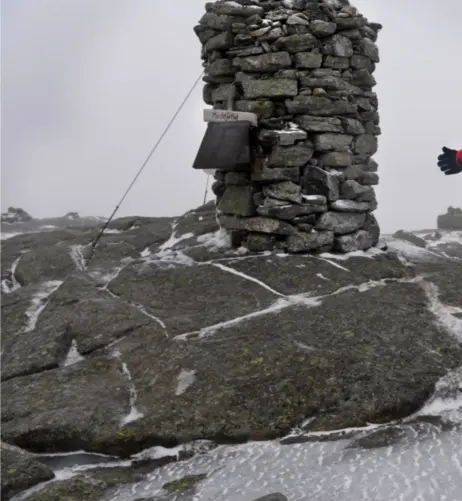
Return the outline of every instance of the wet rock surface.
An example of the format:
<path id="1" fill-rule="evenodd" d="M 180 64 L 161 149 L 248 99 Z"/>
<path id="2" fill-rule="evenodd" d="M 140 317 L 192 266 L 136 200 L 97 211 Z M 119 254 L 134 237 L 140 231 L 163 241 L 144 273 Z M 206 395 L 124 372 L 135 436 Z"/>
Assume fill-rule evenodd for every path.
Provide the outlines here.
<path id="1" fill-rule="evenodd" d="M 63 230 L 47 231 L 41 241 L 39 234 L 17 235 L 1 242 L 6 255 L 21 256 L 13 271 L 5 267 L 2 288 L 2 436 L 7 442 L 41 453 L 86 450 L 125 458 L 154 445 L 173 446 L 199 439 L 230 443 L 279 438 L 308 420 L 303 433 L 314 433 L 307 443 L 321 439 L 315 433 L 404 419 L 418 410 L 434 392 L 435 383 L 462 363 L 460 311 L 460 235 L 446 231 L 433 238 L 430 231 L 415 234 L 418 245 L 398 237 L 387 238 L 388 250 L 355 251 L 342 257 L 322 251 L 313 256 L 265 250 L 267 234 L 263 233 L 253 242 L 256 252 L 230 248 L 229 236 L 218 229 L 213 202 L 170 221 L 170 235 L 163 233 L 165 220 L 150 219 L 147 226 L 160 229 L 160 236 L 149 234 L 143 224 L 134 229 L 129 220 L 113 221 L 119 229 L 104 235 L 93 261 L 88 265 L 84 258 L 89 228 L 63 241 Z M 80 492 L 101 500 L 113 483 L 85 477 L 54 482 L 30 495 L 60 500 Z M 20 265 L 29 252 L 44 256 L 56 246 L 71 259 L 73 266 L 53 276 L 43 258 L 44 280 L 32 274 L 21 284 Z M 355 447 L 379 447 L 401 443 L 400 432 L 394 429 L 359 441 Z M 317 195 L 307 204 L 325 203 L 325 197 Z"/>

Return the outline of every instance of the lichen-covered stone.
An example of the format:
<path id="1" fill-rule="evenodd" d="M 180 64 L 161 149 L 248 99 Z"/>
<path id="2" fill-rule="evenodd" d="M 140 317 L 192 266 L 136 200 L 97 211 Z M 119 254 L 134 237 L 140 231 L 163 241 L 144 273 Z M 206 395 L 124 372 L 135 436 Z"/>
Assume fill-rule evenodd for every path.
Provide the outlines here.
<path id="1" fill-rule="evenodd" d="M 338 251 L 345 253 L 361 250 L 367 250 L 373 246 L 373 236 L 368 232 L 364 230 L 360 230 L 348 235 L 343 235 L 336 237 L 335 242 L 335 246 Z"/>
<path id="2" fill-rule="evenodd" d="M 293 96 L 296 96 L 298 92 L 298 82 L 290 79 L 268 79 L 266 80 L 252 80 L 243 82 L 242 85 L 245 99 L 268 98 L 281 98 Z"/>
<path id="3" fill-rule="evenodd" d="M 274 149 L 268 160 L 268 167 L 279 167 L 281 168 L 286 167 L 292 168 L 293 167 L 304 167 L 313 155 L 313 148 L 310 142 L 307 143 L 301 143 L 293 146 L 283 147 L 278 147 Z"/>
<path id="4" fill-rule="evenodd" d="M 344 234 L 351 233 L 363 227 L 365 221 L 366 215 L 365 213 L 347 212 L 338 212 L 330 211 L 321 215 L 315 227 L 320 230 L 328 230 L 332 231 L 336 234 Z"/>
<path id="5" fill-rule="evenodd" d="M 333 246 L 334 240 L 334 233 L 331 231 L 313 231 L 309 233 L 303 232 L 299 232 L 288 237 L 287 242 L 288 248 L 288 252 L 293 253 L 299 253 L 312 251 L 321 249 L 325 251 L 329 250 Z"/>
<path id="6" fill-rule="evenodd" d="M 254 215 L 256 213 L 253 201 L 253 188 L 250 186 L 233 186 L 231 185 L 226 187 L 217 207 L 218 209 L 226 214 L 233 214 L 245 217 Z"/>
<path id="7" fill-rule="evenodd" d="M 233 59 L 233 65 L 243 72 L 274 72 L 278 70 L 291 67 L 291 58 L 289 52 L 274 52 L 272 53 Z"/>
<path id="8" fill-rule="evenodd" d="M 332 202 L 339 198 L 339 187 L 340 183 L 339 176 L 324 170 L 316 166 L 311 166 L 306 168 L 304 174 L 302 188 L 303 193 L 307 195 L 322 195 L 326 197 L 328 201 Z"/>

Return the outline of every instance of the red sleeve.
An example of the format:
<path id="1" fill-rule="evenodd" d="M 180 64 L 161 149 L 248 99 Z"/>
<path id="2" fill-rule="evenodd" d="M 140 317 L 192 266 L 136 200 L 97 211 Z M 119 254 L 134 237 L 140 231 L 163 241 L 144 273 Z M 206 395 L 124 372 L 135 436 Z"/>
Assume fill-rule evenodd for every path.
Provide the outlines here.
<path id="1" fill-rule="evenodd" d="M 458 166 L 462 168 L 462 150 L 458 150 L 456 154 L 456 162 Z"/>

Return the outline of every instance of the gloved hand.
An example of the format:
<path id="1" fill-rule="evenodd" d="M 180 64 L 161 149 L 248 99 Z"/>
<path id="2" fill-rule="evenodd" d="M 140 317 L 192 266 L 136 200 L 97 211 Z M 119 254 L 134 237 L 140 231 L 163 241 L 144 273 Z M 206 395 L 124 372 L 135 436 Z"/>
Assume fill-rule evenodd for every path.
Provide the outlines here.
<path id="1" fill-rule="evenodd" d="M 438 160 L 437 164 L 445 175 L 449 175 L 456 174 L 462 172 L 462 166 L 457 161 L 457 151 L 446 147 L 442 147 L 443 153 L 438 156 Z"/>

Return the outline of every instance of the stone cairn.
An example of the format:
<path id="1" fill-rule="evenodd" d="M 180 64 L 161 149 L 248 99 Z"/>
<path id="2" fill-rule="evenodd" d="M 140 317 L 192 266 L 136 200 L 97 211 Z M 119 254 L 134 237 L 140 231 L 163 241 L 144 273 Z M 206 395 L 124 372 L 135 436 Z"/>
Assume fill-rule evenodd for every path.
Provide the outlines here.
<path id="1" fill-rule="evenodd" d="M 380 229 L 372 212 L 378 207 L 373 185 L 378 185 L 377 164 L 372 158 L 378 147 L 377 137 L 380 133 L 377 95 L 372 90 L 376 83 L 373 73 L 380 56 L 376 42 L 381 25 L 369 22 L 346 0 L 222 0 L 205 4 L 206 12 L 194 30 L 201 42 L 205 70 L 203 100 L 215 109 L 229 109 L 255 113 L 259 119 L 258 140 L 264 155 L 259 168 L 246 173 L 217 171 L 212 189 L 217 198 L 218 222 L 231 234 L 234 247 L 242 245 L 253 251 L 280 249 L 293 253 L 334 251 L 342 253 L 367 249 L 378 244 Z"/>

